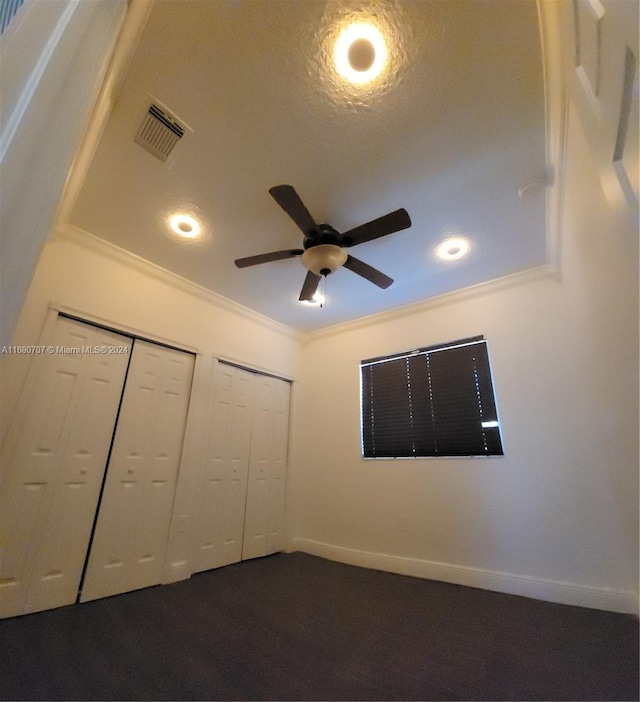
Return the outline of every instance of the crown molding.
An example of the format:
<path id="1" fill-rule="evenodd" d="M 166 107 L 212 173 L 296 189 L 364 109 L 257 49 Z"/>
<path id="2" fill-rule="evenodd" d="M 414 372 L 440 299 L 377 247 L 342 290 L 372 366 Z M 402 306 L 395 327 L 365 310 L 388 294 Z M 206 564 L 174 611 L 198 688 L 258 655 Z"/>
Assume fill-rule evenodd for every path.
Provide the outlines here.
<path id="1" fill-rule="evenodd" d="M 432 297 L 387 311 L 374 314 L 309 332 L 304 332 L 294 329 L 252 310 L 126 250 L 70 224 L 58 224 L 50 242 L 65 241 L 117 262 L 218 307 L 295 340 L 304 345 L 317 339 L 413 315 L 434 308 L 462 302 L 476 297 L 547 279 L 560 280 L 559 271 L 553 266 L 547 264 Z"/>
<path id="2" fill-rule="evenodd" d="M 560 277 L 556 267 L 547 264 L 435 296 L 390 310 L 361 317 L 357 319 L 307 332 L 299 331 L 267 317 L 126 250 L 70 224 L 66 223 L 56 225 L 50 244 L 57 241 L 68 242 L 119 263 L 145 275 L 149 276 L 217 307 L 293 339 L 304 345 L 318 339 L 409 316 L 442 306 L 459 303 L 480 296 L 548 279 L 559 281 Z"/>
<path id="3" fill-rule="evenodd" d="M 149 261 L 68 223 L 56 225 L 49 243 L 53 244 L 58 241 L 71 243 L 157 280 L 206 302 L 218 308 L 266 328 L 274 332 L 303 343 L 305 334 L 301 332 L 254 311 Z"/>
<path id="4" fill-rule="evenodd" d="M 305 343 L 340 333 L 353 331 L 376 324 L 387 323 L 405 317 L 418 314 L 431 309 L 448 305 L 460 303 L 481 296 L 545 280 L 560 281 L 559 271 L 548 263 L 540 266 L 442 294 L 387 311 L 373 314 L 353 320 L 310 332 L 305 335 Z"/>

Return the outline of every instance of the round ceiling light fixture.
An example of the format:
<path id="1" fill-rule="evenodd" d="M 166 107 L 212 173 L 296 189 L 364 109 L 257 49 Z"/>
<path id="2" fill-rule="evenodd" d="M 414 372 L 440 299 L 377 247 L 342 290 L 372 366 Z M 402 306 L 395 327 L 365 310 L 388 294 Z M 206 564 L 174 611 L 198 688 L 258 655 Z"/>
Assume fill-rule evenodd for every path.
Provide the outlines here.
<path id="1" fill-rule="evenodd" d="M 383 70 L 387 63 L 388 57 L 387 49 L 382 32 L 372 24 L 362 22 L 349 25 L 339 35 L 334 48 L 334 65 L 339 74 L 354 84 L 364 84 L 376 78 Z"/>
<path id="2" fill-rule="evenodd" d="M 194 239 L 200 237 L 201 229 L 199 222 L 193 217 L 185 213 L 174 213 L 169 219 L 169 225 L 172 231 L 179 236 L 186 239 Z"/>
<path id="3" fill-rule="evenodd" d="M 453 261 L 458 260 L 467 255 L 470 250 L 470 244 L 465 238 L 459 237 L 452 237 L 443 241 L 436 249 L 436 253 L 437 257 L 444 261 Z"/>
<path id="4" fill-rule="evenodd" d="M 333 272 L 347 261 L 348 255 L 344 249 L 339 246 L 332 244 L 320 244 L 307 249 L 302 255 L 302 263 L 307 269 L 317 275 L 326 276 Z"/>

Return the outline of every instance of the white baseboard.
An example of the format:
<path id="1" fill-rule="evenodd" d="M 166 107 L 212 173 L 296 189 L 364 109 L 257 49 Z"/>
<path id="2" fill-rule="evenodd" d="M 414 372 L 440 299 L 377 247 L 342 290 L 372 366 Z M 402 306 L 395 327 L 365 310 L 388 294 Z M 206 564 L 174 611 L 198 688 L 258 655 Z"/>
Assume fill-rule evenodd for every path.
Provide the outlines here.
<path id="1" fill-rule="evenodd" d="M 291 540 L 289 551 L 299 551 L 352 565 L 473 587 L 565 604 L 638 615 L 638 593 L 634 591 L 617 590 L 609 588 L 603 588 L 469 567 L 347 548 L 308 539 L 297 537 Z"/>

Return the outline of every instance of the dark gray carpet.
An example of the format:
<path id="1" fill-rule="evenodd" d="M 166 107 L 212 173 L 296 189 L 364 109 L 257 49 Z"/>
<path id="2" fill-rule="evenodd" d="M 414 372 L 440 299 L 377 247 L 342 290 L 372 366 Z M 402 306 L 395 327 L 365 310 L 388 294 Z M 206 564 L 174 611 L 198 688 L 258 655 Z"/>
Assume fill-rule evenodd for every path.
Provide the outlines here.
<path id="1" fill-rule="evenodd" d="M 281 554 L 199 574 L 186 581 L 0 622 L 0 696 L 5 700 L 237 700 L 638 700 L 638 620 L 631 616 L 536 601 L 530 599 L 357 568 L 297 553 Z"/>

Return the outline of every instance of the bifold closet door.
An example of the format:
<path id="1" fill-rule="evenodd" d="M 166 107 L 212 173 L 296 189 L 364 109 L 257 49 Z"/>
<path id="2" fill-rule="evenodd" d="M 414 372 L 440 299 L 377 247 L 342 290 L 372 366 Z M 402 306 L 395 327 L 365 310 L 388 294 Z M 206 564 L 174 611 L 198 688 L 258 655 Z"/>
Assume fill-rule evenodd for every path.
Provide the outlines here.
<path id="1" fill-rule="evenodd" d="M 194 572 L 201 571 L 276 552 L 284 548 L 285 495 L 290 383 L 218 361 L 216 368 L 208 430 L 210 440 L 205 459 L 196 532 Z"/>
<path id="2" fill-rule="evenodd" d="M 198 572 L 241 561 L 250 447 L 255 374 L 224 363 L 216 363 L 214 387 L 208 425 L 209 442 L 206 454 L 196 530 L 197 536 L 193 571 Z"/>
<path id="3" fill-rule="evenodd" d="M 58 317 L 51 344 L 56 350 L 35 359 L 14 421 L 6 440 L 0 496 L 0 616 L 7 617 L 70 604 L 76 600 L 109 449 L 126 374 L 132 342 L 131 338 L 63 317 Z M 113 353 L 90 353 L 110 347 Z"/>
<path id="4" fill-rule="evenodd" d="M 288 382 L 268 376 L 256 375 L 249 469 L 242 559 L 248 559 L 263 556 L 280 551 L 284 546 L 286 470 L 289 418 L 290 386 Z"/>
<path id="5" fill-rule="evenodd" d="M 81 594 L 82 602 L 160 583 L 166 550 L 176 482 L 184 435 L 194 364 L 194 355 L 136 339 L 134 346 L 100 506 Z"/>

